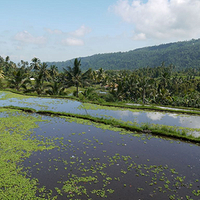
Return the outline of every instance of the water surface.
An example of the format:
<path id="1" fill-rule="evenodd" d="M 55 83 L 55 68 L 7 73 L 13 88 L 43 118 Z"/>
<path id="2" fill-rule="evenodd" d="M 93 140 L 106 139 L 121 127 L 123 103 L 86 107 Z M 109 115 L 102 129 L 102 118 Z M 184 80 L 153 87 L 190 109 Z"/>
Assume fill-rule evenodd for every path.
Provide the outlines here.
<path id="1" fill-rule="evenodd" d="M 36 136 L 53 137 L 57 140 L 57 145 L 61 148 L 43 152 L 36 152 L 22 163 L 25 167 L 31 167 L 30 172 L 32 177 L 36 177 L 39 181 L 40 185 L 45 185 L 47 189 L 53 190 L 53 194 L 57 194 L 59 190 L 63 196 L 58 196 L 61 200 L 72 195 L 72 199 L 103 199 L 106 195 L 108 199 L 139 199 L 143 200 L 150 199 L 175 199 L 181 198 L 186 199 L 186 196 L 195 197 L 192 191 L 198 190 L 200 185 L 199 181 L 200 148 L 196 145 L 175 140 L 169 140 L 162 138 L 136 134 L 130 132 L 122 135 L 119 131 L 110 130 L 106 125 L 103 129 L 94 124 L 84 121 L 81 124 L 71 119 L 44 117 L 42 118 L 51 122 L 39 122 L 39 128 L 34 129 Z M 78 188 L 84 187 L 87 191 L 88 197 L 83 194 L 79 196 L 74 192 L 64 192 L 63 185 L 71 178 L 75 180 L 78 177 L 86 177 L 88 176 L 95 177 L 97 181 L 85 182 L 73 182 L 74 186 Z M 93 191 L 100 191 L 98 194 Z M 101 198 L 100 194 L 104 194 Z"/>
<path id="2" fill-rule="evenodd" d="M 123 109 L 111 107 L 101 106 L 86 103 L 82 103 L 78 101 L 73 100 L 61 99 L 48 98 L 32 97 L 25 97 L 27 96 L 13 94 L 9 92 L 0 92 L 0 98 L 1 106 L 10 106 L 8 105 L 23 107 L 27 107 L 32 108 L 36 110 L 49 110 L 51 111 L 62 112 L 80 114 L 88 114 L 92 116 L 103 118 L 114 118 L 119 120 L 126 121 L 134 122 L 139 124 L 143 123 L 156 124 L 181 127 L 193 128 L 200 129 L 200 116 L 166 113 L 168 112 L 159 112 L 143 111 L 131 109 Z M 198 131 L 196 131 L 197 135 L 198 137 Z"/>

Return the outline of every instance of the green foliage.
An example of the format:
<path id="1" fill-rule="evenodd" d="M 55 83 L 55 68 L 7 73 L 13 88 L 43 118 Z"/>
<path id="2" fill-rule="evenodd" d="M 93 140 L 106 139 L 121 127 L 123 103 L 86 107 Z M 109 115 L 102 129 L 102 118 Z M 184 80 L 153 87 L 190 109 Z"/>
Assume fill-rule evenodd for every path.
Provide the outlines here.
<path id="1" fill-rule="evenodd" d="M 126 52 L 110 53 L 102 54 L 98 54 L 91 56 L 81 58 L 82 68 L 84 71 L 90 68 L 94 70 L 101 68 L 105 70 L 122 70 L 124 69 L 131 70 L 148 66 L 151 67 L 155 67 L 160 65 L 160 63 L 164 62 L 168 65 L 172 64 L 176 66 L 176 67 L 180 69 L 200 66 L 199 54 L 200 52 L 200 39 L 195 40 L 193 39 L 189 41 L 177 42 L 173 43 L 163 44 L 156 46 L 141 48 Z M 56 65 L 61 72 L 64 66 L 69 66 L 72 60 L 63 62 L 48 62 L 47 65 Z"/>
<path id="2" fill-rule="evenodd" d="M 58 72 L 57 66 L 53 65 L 48 69 L 46 63 L 41 63 L 38 58 L 34 58 L 29 66 L 27 62 L 22 61 L 18 65 L 18 67 L 12 65 L 12 62 L 7 58 L 5 62 L 4 59 L 0 59 L 0 71 L 2 68 L 5 79 L 0 79 L 4 84 L 0 84 L 0 87 L 7 86 L 15 90 L 33 95 L 49 95 L 60 96 L 71 94 L 70 98 L 78 98 L 83 101 L 92 101 L 96 103 L 115 102 L 127 102 L 143 104 L 153 104 L 190 107 L 196 108 L 200 108 L 200 68 L 186 68 L 178 71 L 174 65 L 169 64 L 167 67 L 163 61 L 160 66 L 152 68 L 148 67 L 132 70 L 110 71 L 112 70 L 105 71 L 102 67 L 97 70 L 93 71 L 90 69 L 84 72 L 80 68 L 82 60 L 75 59 L 72 67 L 64 68 L 64 72 Z M 183 46 L 191 45 L 191 40 L 190 42 L 185 42 Z M 166 45 L 166 48 L 171 48 L 174 44 Z M 70 92 L 69 87 L 73 87 L 76 89 Z M 195 45 L 200 40 L 192 41 Z M 79 92 L 81 86 L 83 89 L 83 93 Z M 163 48 L 159 46 L 156 48 L 165 49 L 165 44 Z M 153 46 L 146 49 L 154 50 Z M 34 80 L 30 82 L 30 78 L 34 78 Z M 6 69 L 5 66 L 11 66 Z"/>
<path id="3" fill-rule="evenodd" d="M 30 82 L 28 74 L 25 69 L 21 67 L 22 68 L 17 68 L 16 70 L 12 71 L 7 79 L 8 79 L 8 85 L 12 88 L 14 88 L 19 91 L 21 87 L 22 88 L 26 89 L 27 84 L 30 84 Z"/>
<path id="4" fill-rule="evenodd" d="M 71 86 L 75 86 L 76 88 L 76 97 L 80 96 L 79 95 L 79 90 L 78 90 L 80 86 L 86 86 L 84 85 L 88 84 L 88 80 L 89 80 L 88 78 L 91 73 L 91 69 L 90 69 L 83 73 L 82 72 L 80 68 L 81 64 L 81 60 L 78 60 L 77 57 L 74 61 L 73 67 L 68 66 L 68 68 L 67 69 L 63 68 L 67 79 L 67 85 Z"/>

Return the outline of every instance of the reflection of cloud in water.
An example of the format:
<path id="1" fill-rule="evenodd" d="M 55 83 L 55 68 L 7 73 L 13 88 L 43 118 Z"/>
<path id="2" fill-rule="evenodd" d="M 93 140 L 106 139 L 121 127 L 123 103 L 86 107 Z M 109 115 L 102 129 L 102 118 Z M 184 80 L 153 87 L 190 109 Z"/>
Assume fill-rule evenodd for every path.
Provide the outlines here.
<path id="1" fill-rule="evenodd" d="M 167 115 L 171 117 L 176 119 L 178 116 L 177 114 L 168 113 Z"/>
<path id="2" fill-rule="evenodd" d="M 183 127 L 196 128 L 200 128 L 200 117 L 198 116 L 193 116 L 189 117 L 187 116 L 185 117 L 180 117 L 180 123 L 181 123 Z"/>
<path id="3" fill-rule="evenodd" d="M 146 116 L 152 120 L 161 120 L 162 118 L 162 116 L 163 118 L 165 114 L 157 112 L 149 112 L 146 114 L 148 115 Z"/>
<path id="4" fill-rule="evenodd" d="M 128 117 L 135 116 L 139 116 L 140 114 L 140 112 L 132 112 L 128 110 L 123 110 L 125 111 L 116 111 L 116 114 L 122 117 Z"/>
<path id="5" fill-rule="evenodd" d="M 121 111 L 117 111 L 114 113 L 118 116 L 115 118 L 125 121 L 129 121 L 139 123 L 138 121 L 138 117 L 142 114 L 139 112 L 135 112 L 127 110 L 119 110 Z"/>
<path id="6" fill-rule="evenodd" d="M 188 135 L 192 135 L 194 137 L 200 137 L 200 132 L 196 131 L 192 131 L 188 133 Z"/>

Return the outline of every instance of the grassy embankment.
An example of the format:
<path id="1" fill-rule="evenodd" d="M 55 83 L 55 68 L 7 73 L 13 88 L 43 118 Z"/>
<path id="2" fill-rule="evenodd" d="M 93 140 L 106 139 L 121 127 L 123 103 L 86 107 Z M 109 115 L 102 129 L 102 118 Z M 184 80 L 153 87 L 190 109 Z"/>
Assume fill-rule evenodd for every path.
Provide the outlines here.
<path id="1" fill-rule="evenodd" d="M 183 114 L 200 115 L 200 110 L 199 108 L 195 108 L 178 106 L 167 106 L 151 104 L 145 105 L 143 104 L 139 105 L 129 102 L 104 102 L 94 101 L 90 101 L 86 99 L 81 99 L 76 97 L 72 95 L 69 96 L 68 94 L 72 94 L 75 90 L 75 87 L 69 87 L 66 95 L 44 95 L 46 94 L 39 95 L 39 97 L 54 98 L 63 99 L 69 99 L 76 100 L 81 102 L 95 104 L 103 106 L 116 107 L 120 108 L 137 109 L 143 110 L 158 111 L 163 112 Z M 36 93 L 28 93 L 24 94 L 23 91 L 18 91 L 11 89 L 5 89 L 1 91 L 6 91 L 26 96 L 31 96 L 38 97 L 38 96 Z M 85 88 L 80 88 L 80 92 L 85 90 Z M 172 109 L 167 109 L 170 107 Z"/>
<path id="2" fill-rule="evenodd" d="M 196 143 L 200 143 L 200 137 L 195 137 L 191 135 L 187 135 L 187 129 L 183 129 L 181 130 L 177 127 L 168 126 L 164 125 L 152 125 L 147 123 L 139 124 L 132 123 L 134 124 L 132 124 L 118 120 L 114 119 L 108 119 L 95 117 L 88 115 L 75 114 L 71 113 L 60 112 L 41 110 L 37 111 L 33 109 L 29 108 L 20 107 L 8 106 L 10 107 L 5 107 L 3 108 L 15 109 L 19 109 L 19 110 L 31 113 L 36 113 L 41 115 L 58 116 L 63 117 L 61 116 L 69 117 L 73 117 L 86 120 L 89 120 L 96 123 L 99 123 L 112 126 L 117 128 L 121 128 L 130 131 L 140 133 L 145 133 L 160 136 L 168 137 Z"/>
<path id="3" fill-rule="evenodd" d="M 61 112 L 45 111 L 39 110 L 41 111 L 37 111 L 33 109 L 29 108 L 23 108 L 10 106 L 6 108 L 18 109 L 23 111 L 36 113 L 40 114 L 47 115 L 66 116 L 79 118 L 84 119 L 85 119 L 98 123 L 109 125 L 116 127 L 121 128 L 135 132 L 150 133 L 154 135 L 156 135 L 175 138 L 178 139 L 199 143 L 200 142 L 200 138 L 195 137 L 191 135 L 187 135 L 187 131 L 181 130 L 176 127 L 172 127 L 163 125 L 159 126 L 153 126 L 147 123 L 145 123 L 141 125 L 132 124 L 114 119 L 107 119 L 95 117 L 93 117 L 89 115 L 84 115 L 68 113 Z M 103 106 L 104 109 L 106 109 L 106 106 L 111 107 L 120 108 L 133 109 L 146 110 L 155 111 L 166 112 L 182 114 L 199 115 L 200 115 L 200 110 L 198 109 L 190 110 L 192 109 L 183 110 L 187 108 L 179 107 L 180 110 L 175 110 L 178 108 L 177 107 L 173 109 L 161 108 L 154 105 L 131 105 L 126 103 L 120 102 L 122 103 L 113 103 L 105 102 L 107 103 L 92 102 L 88 102 L 90 103 L 97 104 Z M 54 96 L 54 98 L 63 98 L 60 96 Z M 24 94 L 18 93 L 19 94 L 23 95 Z M 37 95 L 32 95 L 35 96 Z"/>

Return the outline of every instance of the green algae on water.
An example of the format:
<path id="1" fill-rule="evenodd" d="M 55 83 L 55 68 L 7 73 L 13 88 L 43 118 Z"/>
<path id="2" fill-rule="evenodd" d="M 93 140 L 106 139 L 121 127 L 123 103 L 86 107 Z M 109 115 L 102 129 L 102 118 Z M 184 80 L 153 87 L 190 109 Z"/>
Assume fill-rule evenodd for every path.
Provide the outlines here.
<path id="1" fill-rule="evenodd" d="M 40 190 L 37 186 L 38 182 L 35 178 L 32 179 L 28 178 L 26 173 L 23 169 L 23 166 L 20 166 L 19 163 L 30 156 L 33 152 L 46 150 L 56 148 L 52 141 L 47 143 L 38 140 L 32 136 L 32 130 L 38 127 L 37 122 L 42 121 L 41 117 L 37 117 L 31 116 L 21 112 L 17 112 L 13 110 L 9 110 L 1 109 L 1 112 L 8 116 L 4 117 L 0 117 L 0 128 L 1 132 L 0 137 L 0 183 L 0 199 L 44 199 L 36 196 L 36 192 L 40 194 Z"/>

